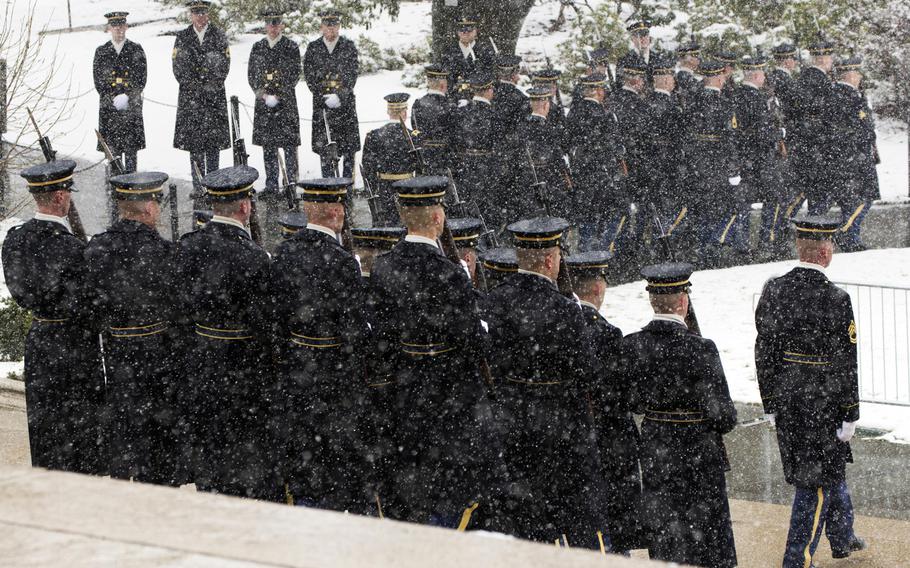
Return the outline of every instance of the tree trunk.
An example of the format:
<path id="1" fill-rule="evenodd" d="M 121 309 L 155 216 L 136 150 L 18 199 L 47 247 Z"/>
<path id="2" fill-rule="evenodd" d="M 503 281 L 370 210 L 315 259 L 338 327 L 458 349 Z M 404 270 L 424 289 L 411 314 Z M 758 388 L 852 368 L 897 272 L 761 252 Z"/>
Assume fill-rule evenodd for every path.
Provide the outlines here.
<path id="1" fill-rule="evenodd" d="M 462 14 L 477 16 L 480 22 L 478 29 L 478 42 L 488 42 L 491 36 L 501 54 L 513 54 L 524 21 L 534 4 L 534 0 L 433 0 L 432 9 L 433 41 L 434 59 L 439 60 L 444 49 L 450 43 L 456 41 L 456 22 Z"/>

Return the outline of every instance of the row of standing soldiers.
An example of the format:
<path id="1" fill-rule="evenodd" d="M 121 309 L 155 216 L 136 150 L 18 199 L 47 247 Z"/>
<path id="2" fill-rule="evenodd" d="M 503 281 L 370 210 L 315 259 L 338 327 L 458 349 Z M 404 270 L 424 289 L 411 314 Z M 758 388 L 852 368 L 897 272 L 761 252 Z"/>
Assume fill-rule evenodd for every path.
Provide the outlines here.
<path id="1" fill-rule="evenodd" d="M 396 181 L 399 216 L 406 228 L 363 228 L 353 232 L 361 260 L 339 243 L 351 178 L 325 178 L 300 182 L 307 225 L 289 233 L 272 258 L 254 243 L 246 229 L 257 170 L 241 165 L 208 173 L 202 182 L 215 210 L 211 221 L 170 244 L 155 231 L 166 173 L 146 172 L 112 177 L 121 219 L 86 245 L 72 235 L 66 221 L 75 163 L 61 159 L 23 171 L 38 206 L 36 218 L 11 230 L 3 246 L 3 268 L 11 295 L 34 315 L 26 346 L 26 388 L 32 465 L 170 485 L 192 482 L 200 490 L 380 516 L 461 529 L 486 528 L 534 540 L 619 552 L 648 547 L 653 557 L 714 567 L 736 565 L 724 478 L 723 434 L 734 428 L 736 417 L 715 344 L 689 331 L 683 320 L 692 265 L 661 264 L 644 269 L 657 317 L 640 332 L 625 338 L 598 313 L 606 291 L 605 271 L 613 255 L 597 250 L 564 259 L 559 248 L 570 223 L 557 217 L 537 217 L 510 224 L 514 256 L 486 264 L 504 277 L 485 294 L 472 286 L 469 269 L 442 253 L 437 240 L 450 231 L 460 250 L 472 251 L 480 238 L 480 220 L 447 220 L 443 204 L 450 180 L 436 175 Z M 576 299 L 563 295 L 556 286 L 563 260 L 571 266 Z M 645 416 L 640 436 L 632 413 Z"/>

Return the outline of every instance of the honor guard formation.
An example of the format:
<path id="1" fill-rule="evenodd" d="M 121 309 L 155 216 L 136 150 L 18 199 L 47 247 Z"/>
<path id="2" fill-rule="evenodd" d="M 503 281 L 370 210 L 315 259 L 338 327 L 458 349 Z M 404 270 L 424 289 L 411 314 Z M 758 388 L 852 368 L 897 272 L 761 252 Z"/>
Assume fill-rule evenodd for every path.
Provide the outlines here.
<path id="1" fill-rule="evenodd" d="M 776 427 L 785 480 L 796 488 L 783 566 L 808 566 L 824 530 L 836 558 L 866 547 L 853 530 L 853 512 L 844 472 L 858 415 L 857 334 L 850 298 L 824 276 L 835 247 L 861 251 L 860 226 L 877 192 L 874 126 L 857 57 L 839 59 L 828 40 L 807 46 L 812 59 L 799 70 L 799 49 L 786 43 L 773 49 L 773 71 L 763 54 L 706 53 L 693 41 L 670 53 L 651 50 L 648 21 L 631 23 L 632 48 L 612 70 L 610 49 L 595 49 L 568 105 L 560 95 L 558 69 L 533 70 L 527 93 L 516 87 L 523 61 L 477 36 L 477 19 L 463 16 L 440 61 L 426 67 L 427 92 L 412 102 L 406 93 L 386 94 L 389 123 L 366 134 L 361 171 L 373 224 L 351 227 L 355 155 L 361 148 L 354 90 L 359 72 L 356 44 L 339 33 L 339 12 L 321 14 L 321 35 L 304 49 L 284 35 L 281 10 L 264 10 L 265 35 L 251 50 L 247 79 L 256 97 L 252 143 L 263 148 L 266 192 L 288 196 L 288 212 L 279 219 L 282 240 L 270 256 L 257 242 L 255 170 L 249 166 L 223 86 L 231 62 L 227 36 L 208 20 L 209 1 L 188 3 L 192 24 L 175 37 L 172 68 L 180 86 L 174 147 L 189 151 L 197 206 L 193 230 L 169 242 L 157 232 L 168 174 L 137 170 L 137 152 L 144 147 L 142 104 L 147 62 L 141 47 L 125 38 L 127 12 L 107 13 L 112 40 L 96 50 L 94 79 L 100 98 L 99 137 L 122 170 L 110 180 L 117 221 L 87 242 L 71 222 L 74 162 L 55 159 L 45 138 L 47 162 L 21 171 L 37 206 L 35 218 L 10 230 L 1 250 L 6 283 L 14 299 L 33 314 L 24 360 L 32 465 L 172 486 L 194 483 L 197 490 L 468 530 L 484 529 L 542 542 L 622 554 L 646 547 L 652 558 L 699 566 L 732 568 L 737 562 L 724 477 L 729 468 L 723 437 L 738 424 L 716 345 L 701 335 L 688 294 L 695 265 L 674 260 L 671 238 L 700 269 L 759 253 L 763 259 L 783 257 L 795 241 L 799 267 L 765 284 L 757 310 L 756 368 L 765 412 Z M 643 276 L 655 318 L 642 329 L 626 336 L 599 312 L 614 275 Z M 294 88 L 302 77 L 312 95 L 312 148 L 321 158 L 320 178 L 299 180 L 300 117 Z M 750 211 L 762 203 L 757 246 L 750 241 Z M 219 151 L 234 146 L 235 165 L 220 169 Z M 826 215 L 836 202 L 841 218 Z"/>

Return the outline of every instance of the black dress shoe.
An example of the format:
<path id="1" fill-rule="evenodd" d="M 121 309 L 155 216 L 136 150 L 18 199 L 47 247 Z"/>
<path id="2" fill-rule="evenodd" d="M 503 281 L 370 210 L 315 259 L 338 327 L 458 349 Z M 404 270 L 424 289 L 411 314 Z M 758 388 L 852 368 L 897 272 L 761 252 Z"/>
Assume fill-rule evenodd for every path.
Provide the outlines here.
<path id="1" fill-rule="evenodd" d="M 852 552 L 860 551 L 865 549 L 867 545 L 862 538 L 854 536 L 854 537 L 846 550 L 832 550 L 832 557 L 836 559 L 848 558 Z"/>

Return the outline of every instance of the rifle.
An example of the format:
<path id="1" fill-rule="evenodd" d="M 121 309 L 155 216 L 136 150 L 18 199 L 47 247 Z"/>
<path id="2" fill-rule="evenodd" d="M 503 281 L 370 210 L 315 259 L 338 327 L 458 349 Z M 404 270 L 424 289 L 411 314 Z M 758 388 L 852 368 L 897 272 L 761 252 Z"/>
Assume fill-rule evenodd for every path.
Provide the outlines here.
<path id="1" fill-rule="evenodd" d="M 655 223 L 660 233 L 658 240 L 661 242 L 667 261 L 672 262 L 676 262 L 676 256 L 669 242 L 670 237 L 666 232 L 660 218 L 656 207 L 653 202 L 650 205 Z M 690 298 L 688 304 L 687 312 L 685 316 L 685 321 L 690 331 L 698 335 L 701 335 L 700 327 Z"/>
<path id="2" fill-rule="evenodd" d="M 410 149 L 408 153 L 414 154 L 418 164 L 418 173 L 423 176 L 426 170 L 426 165 L 422 153 L 415 145 L 410 131 L 406 125 L 403 117 L 399 116 L 399 122 L 407 140 Z"/>
<path id="3" fill-rule="evenodd" d="M 322 113 L 324 126 L 326 137 L 326 145 L 325 147 L 329 155 L 329 159 L 332 165 L 333 176 L 338 178 L 338 163 L 339 159 L 338 154 L 337 143 L 332 138 L 327 116 L 327 111 L 323 108 Z"/>
<path id="4" fill-rule="evenodd" d="M 574 292 L 571 280 L 571 275 L 566 260 L 568 253 L 566 249 L 564 240 L 560 240 L 560 247 L 561 252 L 560 259 L 560 265 L 557 280 L 557 285 L 561 293 L 566 296 L 574 299 Z M 525 148 L 529 166 L 532 174 L 533 183 L 532 185 L 537 195 L 538 200 L 547 216 L 553 216 L 550 205 L 545 193 L 546 183 L 539 180 L 530 150 L 530 146 L 526 144 Z"/>
<path id="5" fill-rule="evenodd" d="M 299 208 L 296 191 L 296 183 L 292 184 L 289 180 L 284 160 L 280 152 L 278 155 L 279 168 L 281 173 L 283 185 L 289 211 L 298 211 Z"/>
<path id="6" fill-rule="evenodd" d="M 492 36 L 489 36 L 488 38 L 494 52 L 494 54 L 498 56 L 500 52 Z"/>
<path id="7" fill-rule="evenodd" d="M 172 240 L 175 244 L 179 238 L 179 222 L 177 196 L 177 185 L 174 183 L 170 183 L 168 190 L 168 196 L 170 215 L 170 225 Z"/>
<path id="8" fill-rule="evenodd" d="M 53 149 L 49 138 L 45 135 L 43 135 L 30 109 L 26 108 L 29 118 L 38 137 L 39 144 L 46 162 L 52 162 L 56 160 L 56 153 Z M 74 236 L 84 242 L 87 242 L 87 236 L 79 214 L 74 202 L 71 198 L 67 218 Z"/>
<path id="9" fill-rule="evenodd" d="M 774 94 L 769 101 L 772 113 L 775 119 L 776 124 L 780 132 L 785 132 L 785 124 L 779 99 Z M 778 139 L 778 150 L 782 159 L 788 159 L 788 149 L 783 135 L 779 141 Z"/>
<path id="10" fill-rule="evenodd" d="M 381 218 L 380 213 L 380 204 L 378 200 L 378 196 L 373 192 L 368 179 L 364 171 L 362 163 L 361 162 L 359 169 L 364 182 L 364 189 L 367 195 L 367 201 L 373 222 L 376 223 Z"/>
<path id="11" fill-rule="evenodd" d="M 230 123 L 234 166 L 247 165 L 248 153 L 246 152 L 244 139 L 240 136 L 239 117 L 239 100 L 237 96 L 231 96 L 230 100 L 231 108 Z M 261 230 L 258 217 L 258 211 L 255 194 L 250 198 L 251 204 L 251 213 L 249 222 L 250 234 L 253 241 L 258 245 L 262 245 Z M 198 176 L 198 165 L 196 170 Z"/>
<path id="12" fill-rule="evenodd" d="M 467 217 L 471 215 L 467 209 L 467 203 L 462 201 L 458 192 L 451 169 L 446 167 L 448 182 L 448 187 L 447 191 L 451 193 L 453 203 L 452 206 L 458 208 L 456 215 L 463 217 Z M 482 230 L 481 238 L 487 238 L 492 248 L 499 247 L 499 242 L 494 232 L 489 229 L 481 212 L 476 202 L 472 200 L 471 205 L 473 205 L 473 215 L 481 222 Z"/>
<path id="13" fill-rule="evenodd" d="M 108 162 L 112 176 L 120 175 L 124 173 L 124 169 L 119 156 L 115 157 L 105 139 L 98 129 L 95 129 L 96 137 Z"/>

